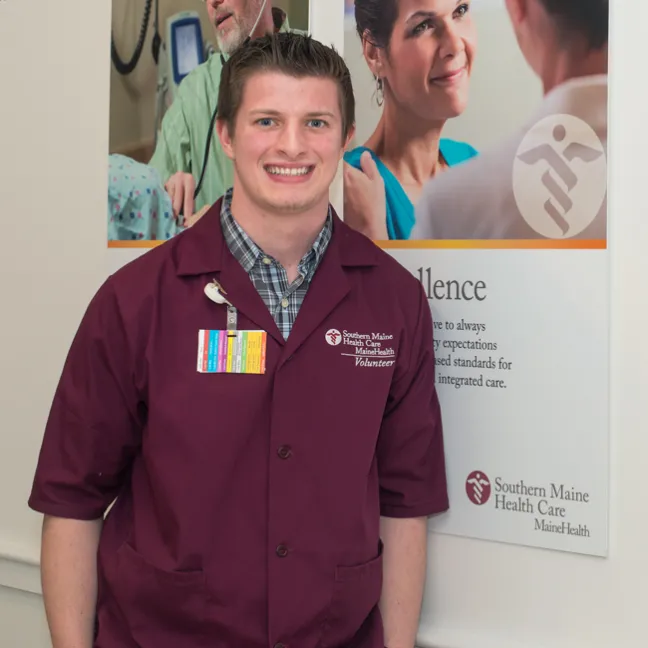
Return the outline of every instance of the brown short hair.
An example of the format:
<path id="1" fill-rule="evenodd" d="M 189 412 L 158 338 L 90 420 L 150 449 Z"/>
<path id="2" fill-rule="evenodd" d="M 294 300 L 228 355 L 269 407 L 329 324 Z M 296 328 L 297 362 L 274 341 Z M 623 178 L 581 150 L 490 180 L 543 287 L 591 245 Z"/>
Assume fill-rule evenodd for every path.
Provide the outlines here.
<path id="1" fill-rule="evenodd" d="M 584 38 L 589 48 L 593 50 L 600 50 L 608 45 L 609 29 L 609 0 L 541 0 L 541 3 L 558 28 L 560 38 L 564 45 L 568 46 L 573 42 L 575 35 Z"/>
<path id="2" fill-rule="evenodd" d="M 308 36 L 292 32 L 275 33 L 251 40 L 236 50 L 226 62 L 221 73 L 218 101 L 218 119 L 226 123 L 232 136 L 234 132 L 235 122 L 242 99 L 246 81 L 252 75 L 259 72 L 278 72 L 298 78 L 315 77 L 334 80 L 337 84 L 342 118 L 342 133 L 344 142 L 355 123 L 355 102 L 350 72 L 343 59 L 333 47 L 326 46 Z"/>

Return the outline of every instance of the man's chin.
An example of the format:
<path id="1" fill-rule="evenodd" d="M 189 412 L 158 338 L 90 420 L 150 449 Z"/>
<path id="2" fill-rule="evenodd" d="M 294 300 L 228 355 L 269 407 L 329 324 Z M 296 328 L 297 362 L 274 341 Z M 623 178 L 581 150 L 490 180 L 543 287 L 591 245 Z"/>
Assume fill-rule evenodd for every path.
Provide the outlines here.
<path id="1" fill-rule="evenodd" d="M 312 201 L 307 202 L 303 201 L 274 201 L 268 203 L 268 207 L 275 213 L 281 213 L 286 215 L 303 213 L 314 207 Z"/>
<path id="2" fill-rule="evenodd" d="M 301 214 L 313 209 L 321 201 L 313 198 L 292 198 L 282 199 L 274 198 L 263 201 L 267 210 L 273 213 L 287 215 L 296 215 Z"/>
<path id="3" fill-rule="evenodd" d="M 245 39 L 237 31 L 236 33 L 228 33 L 225 37 L 216 35 L 216 40 L 219 51 L 226 55 L 231 55 L 234 51 L 240 47 Z"/>

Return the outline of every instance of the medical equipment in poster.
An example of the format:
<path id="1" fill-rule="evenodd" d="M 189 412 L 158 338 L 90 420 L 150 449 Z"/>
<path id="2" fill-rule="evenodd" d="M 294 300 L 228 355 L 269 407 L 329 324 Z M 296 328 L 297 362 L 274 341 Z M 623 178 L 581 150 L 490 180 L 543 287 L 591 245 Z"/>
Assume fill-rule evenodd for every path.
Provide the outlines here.
<path id="1" fill-rule="evenodd" d="M 159 9 L 159 0 L 146 0 L 137 42 L 129 60 L 122 59 L 116 47 L 114 35 L 111 35 L 111 59 L 116 71 L 123 76 L 128 76 L 137 68 L 142 56 L 149 26 L 153 14 L 152 56 L 157 68 L 157 79 L 154 129 L 156 141 L 164 114 L 175 98 L 178 87 L 184 78 L 196 67 L 207 60 L 215 50 L 212 44 L 204 40 L 199 14 L 194 11 L 182 11 L 173 15 L 167 19 L 164 40 L 160 32 Z"/>
<path id="2" fill-rule="evenodd" d="M 206 61 L 215 50 L 212 44 L 204 41 L 200 19 L 196 12 L 184 11 L 171 16 L 167 21 L 166 32 L 166 38 L 162 45 L 158 68 L 155 126 L 156 139 L 164 114 L 175 98 L 179 86 L 183 79 L 195 68 Z"/>

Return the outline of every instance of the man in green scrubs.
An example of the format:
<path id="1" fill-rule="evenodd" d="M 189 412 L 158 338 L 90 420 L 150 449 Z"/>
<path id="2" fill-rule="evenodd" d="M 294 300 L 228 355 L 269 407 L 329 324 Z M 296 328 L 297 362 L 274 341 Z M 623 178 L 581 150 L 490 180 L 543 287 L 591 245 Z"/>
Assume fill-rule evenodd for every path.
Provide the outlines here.
<path id="1" fill-rule="evenodd" d="M 222 67 L 221 57 L 213 54 L 207 61 L 193 70 L 180 84 L 177 95 L 163 119 L 155 151 L 149 163 L 159 174 L 172 200 L 174 215 L 184 214 L 185 219 L 192 220 L 191 216 L 212 205 L 233 183 L 233 170 L 231 161 L 224 155 L 217 136 L 211 136 L 206 170 L 200 192 L 194 202 L 194 191 L 202 171 L 211 118 L 216 107 Z M 257 0 L 204 0 L 211 23 L 214 27 L 218 49 L 226 58 L 250 36 L 254 38 L 275 31 L 271 1 Z M 279 31 L 299 31 L 290 29 L 286 18 Z"/>

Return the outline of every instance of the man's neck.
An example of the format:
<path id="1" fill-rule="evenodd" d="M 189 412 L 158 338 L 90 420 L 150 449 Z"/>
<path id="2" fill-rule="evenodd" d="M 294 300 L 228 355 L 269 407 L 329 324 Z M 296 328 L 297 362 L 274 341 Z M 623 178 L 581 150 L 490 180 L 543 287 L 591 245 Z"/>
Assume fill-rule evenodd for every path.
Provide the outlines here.
<path id="1" fill-rule="evenodd" d="M 255 244 L 267 254 L 277 260 L 286 270 L 291 283 L 296 277 L 299 263 L 311 248 L 326 223 L 329 211 L 328 201 L 324 200 L 312 208 L 301 213 L 277 213 L 263 208 L 248 198 L 244 192 L 234 190 L 232 198 L 231 209 L 233 217 Z"/>
<path id="2" fill-rule="evenodd" d="M 589 52 L 554 49 L 545 59 L 541 76 L 543 87 L 543 91 L 545 95 L 558 86 L 572 79 L 603 74 L 607 74 L 608 68 L 608 52 L 607 47 L 600 50 L 594 50 Z"/>
<path id="3" fill-rule="evenodd" d="M 252 39 L 260 38 L 274 31 L 274 25 L 272 17 L 272 13 L 271 0 L 268 0 L 256 28 L 251 35 Z"/>

